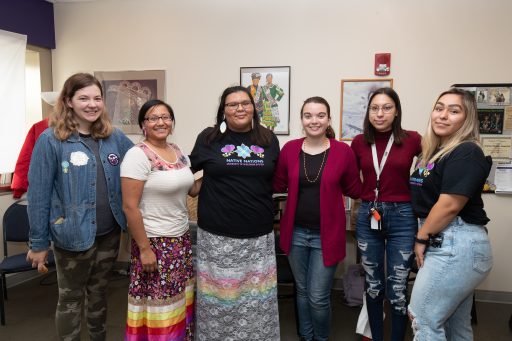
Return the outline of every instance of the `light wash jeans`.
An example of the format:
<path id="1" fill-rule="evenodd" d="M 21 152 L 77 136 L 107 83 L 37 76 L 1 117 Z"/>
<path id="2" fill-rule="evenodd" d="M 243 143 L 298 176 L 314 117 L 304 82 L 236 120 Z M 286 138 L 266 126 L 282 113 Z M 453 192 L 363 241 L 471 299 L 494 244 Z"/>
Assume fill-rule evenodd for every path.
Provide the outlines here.
<path id="1" fill-rule="evenodd" d="M 365 287 L 368 316 L 373 340 L 378 341 L 384 341 L 383 303 L 386 296 L 391 306 L 391 341 L 403 341 L 408 323 L 407 314 L 407 281 L 414 254 L 414 240 L 417 230 L 418 224 L 410 202 L 378 202 L 377 206 L 382 211 L 382 227 L 380 231 L 371 229 L 368 214 L 371 203 L 367 201 L 363 201 L 359 209 L 356 231 L 358 246 L 361 254 L 362 264 L 365 270 Z"/>
<path id="2" fill-rule="evenodd" d="M 413 319 L 412 323 L 413 331 L 415 335 L 414 340 L 423 341 L 439 341 L 443 340 L 458 341 L 468 341 L 473 340 L 473 336 L 471 324 L 471 315 L 472 298 L 474 290 L 486 277 L 490 271 L 493 263 L 490 243 L 484 226 L 469 224 L 463 221 L 460 217 L 456 217 L 441 233 L 444 238 L 440 248 L 428 247 L 425 256 L 424 265 L 419 271 L 415 280 L 409 308 L 409 313 Z"/>
<path id="3" fill-rule="evenodd" d="M 331 291 L 336 265 L 326 267 L 323 262 L 320 235 L 320 231 L 298 227 L 295 227 L 293 233 L 292 244 L 289 256 L 289 262 L 295 279 L 297 291 L 297 303 L 299 323 L 299 334 L 304 340 L 327 341 L 330 333 L 331 313 Z"/>

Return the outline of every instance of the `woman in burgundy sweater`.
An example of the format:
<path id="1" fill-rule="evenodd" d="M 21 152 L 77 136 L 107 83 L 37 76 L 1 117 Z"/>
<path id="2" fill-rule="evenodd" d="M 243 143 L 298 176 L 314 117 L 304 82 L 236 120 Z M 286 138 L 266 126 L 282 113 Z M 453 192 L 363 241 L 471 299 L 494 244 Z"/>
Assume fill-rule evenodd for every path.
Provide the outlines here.
<path id="1" fill-rule="evenodd" d="M 296 281 L 299 324 L 299 333 L 302 340 L 327 340 L 329 336 L 331 311 L 330 304 L 331 285 L 337 264 L 345 258 L 345 212 L 342 194 L 358 199 L 361 189 L 361 184 L 353 153 L 348 145 L 335 140 L 334 132 L 330 124 L 330 107 L 326 100 L 320 97 L 312 97 L 305 101 L 301 110 L 301 121 L 306 137 L 290 141 L 284 145 L 280 153 L 274 181 L 274 192 L 283 192 L 288 190 L 288 196 L 280 227 L 280 246 L 287 255 Z"/>
<path id="2" fill-rule="evenodd" d="M 401 105 L 397 94 L 392 88 L 381 88 L 372 93 L 363 123 L 364 133 L 355 137 L 351 145 L 363 178 L 362 203 L 359 209 L 356 227 L 356 234 L 365 274 L 365 285 L 367 308 L 373 341 L 383 340 L 383 302 L 386 295 L 391 307 L 392 325 L 391 340 L 396 341 L 404 339 L 407 322 L 407 280 L 414 253 L 414 242 L 418 225 L 412 209 L 409 182 L 410 169 L 414 158 L 421 153 L 421 137 L 416 131 L 404 131 L 401 126 Z"/>

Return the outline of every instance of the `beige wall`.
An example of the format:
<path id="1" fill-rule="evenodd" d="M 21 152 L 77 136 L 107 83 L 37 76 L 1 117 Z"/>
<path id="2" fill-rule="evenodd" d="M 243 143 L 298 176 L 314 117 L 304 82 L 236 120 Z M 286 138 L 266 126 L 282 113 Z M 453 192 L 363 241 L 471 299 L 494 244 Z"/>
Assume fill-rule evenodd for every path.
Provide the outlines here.
<path id="1" fill-rule="evenodd" d="M 40 71 L 41 85 L 41 92 L 49 91 L 53 91 L 52 63 L 52 59 L 51 50 L 32 45 L 28 45 L 27 48 L 28 50 L 38 52 L 39 54 Z M 42 117 L 46 117 L 51 113 L 52 107 L 48 104 L 41 100 L 42 106 Z"/>
<path id="2" fill-rule="evenodd" d="M 281 143 L 301 135 L 298 113 L 302 101 L 309 96 L 321 95 L 331 102 L 334 128 L 339 134 L 340 79 L 373 78 L 374 53 L 388 52 L 392 53 L 391 74 L 395 88 L 401 96 L 404 115 L 403 124 L 408 129 L 424 132 L 430 107 L 438 93 L 454 83 L 512 82 L 510 31 L 509 25 L 512 2 L 500 0 L 437 0 L 423 1 L 391 0 L 280 0 L 245 1 L 241 0 L 145 0 L 103 0 L 88 2 L 55 4 L 56 48 L 52 53 L 54 88 L 58 90 L 69 75 L 76 72 L 159 69 L 166 69 L 166 97 L 177 113 L 177 129 L 174 138 L 184 149 L 191 150 L 198 132 L 213 122 L 220 94 L 225 87 L 238 83 L 240 66 L 291 66 L 291 135 L 280 137 Z M 492 222 L 488 225 L 494 249 L 495 265 L 491 274 L 479 289 L 512 292 L 512 275 L 507 260 L 512 258 L 512 250 L 509 246 L 507 212 L 512 206 L 512 197 L 486 195 L 484 199 Z M 347 264 L 354 261 L 355 247 L 349 245 Z"/>

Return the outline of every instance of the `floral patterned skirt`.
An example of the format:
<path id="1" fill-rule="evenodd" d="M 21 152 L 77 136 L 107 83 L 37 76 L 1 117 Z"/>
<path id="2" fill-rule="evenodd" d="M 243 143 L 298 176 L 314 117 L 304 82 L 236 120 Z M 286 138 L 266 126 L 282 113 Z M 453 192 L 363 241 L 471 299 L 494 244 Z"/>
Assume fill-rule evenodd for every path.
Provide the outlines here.
<path id="1" fill-rule="evenodd" d="M 125 341 L 152 341 L 193 340 L 194 324 L 194 285 L 195 279 L 194 275 L 190 234 L 188 232 L 180 237 L 161 237 L 149 238 L 151 248 L 156 254 L 158 270 L 151 273 L 143 272 L 140 260 L 140 252 L 134 240 L 132 240 L 130 279 L 128 298 L 128 312 Z"/>
<path id="2" fill-rule="evenodd" d="M 276 262 L 273 232 L 260 237 L 245 239 L 230 238 L 211 234 L 199 228 L 198 233 L 197 258 L 197 278 L 198 282 L 196 304 L 196 340 L 206 341 L 227 340 L 233 341 L 238 340 L 242 341 L 255 340 L 275 341 L 280 339 L 277 292 Z"/>

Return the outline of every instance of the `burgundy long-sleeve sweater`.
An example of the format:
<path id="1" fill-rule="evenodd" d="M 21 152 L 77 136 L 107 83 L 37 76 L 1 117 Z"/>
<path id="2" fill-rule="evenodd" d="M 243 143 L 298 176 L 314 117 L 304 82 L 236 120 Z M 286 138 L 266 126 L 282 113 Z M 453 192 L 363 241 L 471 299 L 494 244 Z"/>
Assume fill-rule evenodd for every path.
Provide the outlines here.
<path id="1" fill-rule="evenodd" d="M 393 144 L 384 167 L 380 176 L 380 188 L 378 201 L 383 202 L 406 202 L 411 200 L 409 181 L 413 159 L 421 153 L 421 136 L 415 131 L 406 131 L 407 137 L 403 139 L 401 145 Z M 375 200 L 376 174 L 374 168 L 372 157 L 371 146 L 364 141 L 364 136 L 361 134 L 355 137 L 351 144 L 351 147 L 355 154 L 358 166 L 361 171 L 363 178 L 363 183 L 361 199 L 365 201 L 371 201 Z M 383 155 L 390 136 L 392 131 L 382 133 L 376 132 L 375 139 L 378 160 L 380 165 Z"/>

